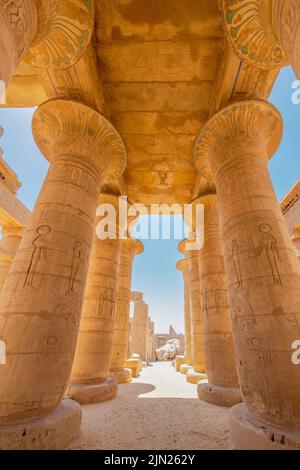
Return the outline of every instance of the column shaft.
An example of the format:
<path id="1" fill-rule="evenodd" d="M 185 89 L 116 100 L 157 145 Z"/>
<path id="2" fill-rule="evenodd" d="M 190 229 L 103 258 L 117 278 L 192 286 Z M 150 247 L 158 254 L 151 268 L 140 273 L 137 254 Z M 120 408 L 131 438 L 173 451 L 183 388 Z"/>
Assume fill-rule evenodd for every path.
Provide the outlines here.
<path id="1" fill-rule="evenodd" d="M 185 271 L 183 272 L 184 286 L 184 313 L 185 335 L 185 349 L 184 354 L 185 360 L 187 365 L 192 365 L 192 351 L 191 328 L 191 313 L 190 284 L 190 279 L 189 268 L 187 264 Z"/>
<path id="2" fill-rule="evenodd" d="M 225 273 L 223 247 L 218 214 L 216 194 L 199 197 L 198 202 L 204 204 L 205 217 L 204 224 L 204 246 L 199 252 L 202 314 L 202 319 L 204 354 L 208 380 L 208 384 L 200 383 L 198 387 L 199 397 L 216 404 L 230 406 L 241 401 L 233 346 L 231 320 L 229 311 Z"/>
<path id="3" fill-rule="evenodd" d="M 6 364 L 0 367 L 0 424 L 17 423 L 46 416 L 59 405 L 67 386 L 73 362 L 93 234 L 95 216 L 102 178 L 118 178 L 124 170 L 126 158 L 124 144 L 115 129 L 98 113 L 82 104 L 63 100 L 52 100 L 41 105 L 34 115 L 32 128 L 35 139 L 41 150 L 50 161 L 50 167 L 8 275 L 0 295 L 0 338 L 5 343 L 7 355 Z"/>
<path id="4" fill-rule="evenodd" d="M 113 332 L 116 311 L 115 307 L 120 256 L 120 241 L 107 239 L 100 241 L 95 233 L 94 237 L 92 253 L 88 273 L 77 346 L 71 377 L 71 383 L 87 384 L 100 383 L 105 381 L 108 377 L 112 358 Z"/>
<path id="5" fill-rule="evenodd" d="M 265 428 L 273 426 L 284 431 L 294 431 L 299 429 L 300 415 L 300 380 L 299 367 L 292 362 L 293 344 L 300 336 L 300 267 L 278 202 L 276 198 L 267 167 L 267 160 L 275 151 L 282 135 L 282 123 L 279 113 L 268 103 L 261 101 L 245 101 L 228 106 L 213 117 L 204 129 L 195 147 L 196 163 L 199 169 L 205 168 L 205 153 L 209 157 L 211 170 L 218 192 L 225 257 L 225 266 L 228 283 L 229 302 L 232 318 L 234 339 L 240 382 L 247 411 L 252 420 L 265 423 Z"/>
<path id="6" fill-rule="evenodd" d="M 72 157 L 64 156 L 51 164 L 38 199 L 9 273 L 1 292 L 0 317 L 0 334 L 7 347 L 7 365 L 0 368 L 0 423 L 15 422 L 43 416 L 58 406 L 64 394 L 68 381 L 74 355 L 87 268 L 90 251 L 94 217 L 97 203 L 97 192 L 101 183 L 90 167 Z M 79 184 L 74 185 L 72 179 L 76 175 L 80 175 Z"/>
<path id="7" fill-rule="evenodd" d="M 199 250 L 186 251 L 189 262 L 190 270 L 189 268 L 190 278 L 190 299 L 191 311 L 192 333 L 193 337 L 192 342 L 192 358 L 194 371 L 198 373 L 205 373 L 206 368 L 205 365 L 203 345 L 203 335 L 201 315 L 201 300 L 200 281 L 199 258 Z"/>
<path id="8" fill-rule="evenodd" d="M 131 292 L 131 279 L 133 258 L 130 254 L 124 253 L 125 250 L 123 240 L 122 242 L 121 255 L 119 276 L 118 283 L 118 290 L 116 308 L 116 320 L 114 328 L 113 341 L 113 349 L 111 367 L 111 371 L 117 371 L 123 369 L 128 355 L 129 333 L 130 300 Z"/>
<path id="9" fill-rule="evenodd" d="M 148 318 L 148 305 L 142 300 L 135 300 L 134 305 L 134 311 L 131 328 L 130 354 L 139 354 L 141 358 L 145 361 L 147 357 L 147 340 Z"/>

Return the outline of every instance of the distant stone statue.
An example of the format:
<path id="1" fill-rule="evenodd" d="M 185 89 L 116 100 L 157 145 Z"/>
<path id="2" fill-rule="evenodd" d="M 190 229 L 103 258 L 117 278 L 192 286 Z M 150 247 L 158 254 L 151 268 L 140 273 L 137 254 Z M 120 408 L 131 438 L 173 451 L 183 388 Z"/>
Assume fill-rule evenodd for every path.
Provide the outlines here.
<path id="1" fill-rule="evenodd" d="M 172 339 L 166 342 L 166 344 L 160 348 L 155 350 L 155 355 L 157 360 L 160 361 L 165 361 L 174 359 L 180 350 L 180 341 L 177 339 Z"/>

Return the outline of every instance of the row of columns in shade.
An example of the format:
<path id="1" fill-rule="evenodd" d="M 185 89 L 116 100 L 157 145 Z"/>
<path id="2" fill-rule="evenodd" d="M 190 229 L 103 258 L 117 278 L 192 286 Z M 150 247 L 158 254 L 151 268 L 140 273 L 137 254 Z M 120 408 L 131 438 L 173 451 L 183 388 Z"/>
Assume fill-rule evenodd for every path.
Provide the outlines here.
<path id="1" fill-rule="evenodd" d="M 85 381 L 90 377 L 104 380 L 108 369 L 95 367 L 83 357 L 93 354 L 83 337 L 90 341 L 88 327 L 80 332 L 75 362 L 74 357 L 82 308 L 84 303 L 83 325 L 97 323 L 98 319 L 88 318 L 96 288 L 90 280 L 96 273 L 110 286 L 112 298 L 115 291 L 115 268 L 111 268 L 105 277 L 95 248 L 90 273 L 88 267 L 92 247 L 96 208 L 103 184 L 119 178 L 126 168 L 126 152 L 121 138 L 113 127 L 102 115 L 82 104 L 61 100 L 52 100 L 40 106 L 33 119 L 33 134 L 37 144 L 50 163 L 49 170 L 0 296 L 0 336 L 7 346 L 8 364 L 0 367 L 0 424 L 8 426 L 47 416 L 59 406 L 68 386 L 72 366 L 77 381 Z M 255 427 L 272 427 L 274 439 L 295 433 L 299 427 L 300 373 L 290 359 L 291 345 L 300 335 L 300 269 L 268 174 L 267 163 L 279 144 L 283 124 L 278 112 L 267 102 L 254 100 L 235 103 L 214 115 L 203 130 L 195 147 L 195 164 L 201 175 L 214 182 L 218 200 L 228 297 L 237 370 L 247 416 Z M 55 9 L 48 8 L 49 3 L 20 0 L 21 13 L 17 24 L 11 10 L 12 2 L 1 2 L 0 77 L 7 85 L 23 55 L 36 66 L 67 67 L 78 60 L 92 35 L 93 2 L 77 2 L 78 16 L 87 29 L 78 41 L 68 34 L 62 39 L 60 24 L 67 12 L 66 2 L 59 2 Z M 280 46 L 299 77 L 299 10 L 297 0 L 277 0 L 273 36 L 277 35 Z M 204 289 L 214 282 L 224 291 L 224 274 L 220 272 L 216 281 L 212 281 L 214 274 L 208 268 L 211 247 L 199 253 L 200 280 Z M 202 326 L 209 339 L 203 348 L 209 358 L 215 341 L 223 341 L 221 329 L 214 330 L 213 320 L 207 319 Z M 207 359 L 206 370 L 211 379 L 235 384 L 234 369 L 226 377 Z M 233 46 L 239 55 L 250 50 L 237 42 L 243 35 L 231 36 Z M 275 64 L 255 62 L 255 53 L 242 59 L 266 68 Z M 106 247 L 116 267 L 119 248 Z M 52 50 L 48 41 L 48 34 L 55 35 L 60 47 Z M 111 319 L 108 312 L 100 327 L 107 332 Z M 42 21 L 48 13 L 60 20 L 49 23 Z M 76 361 L 90 368 L 82 376 Z M 227 367 L 233 363 L 230 347 L 226 354 Z M 225 0 L 221 2 L 225 9 L 232 8 L 235 2 Z M 225 18 L 231 20 L 236 12 L 238 22 L 241 16 L 238 8 Z M 84 299 L 86 282 L 92 298 Z M 288 20 L 295 5 L 293 28 Z M 224 320 L 227 305 L 219 304 Z M 107 350 L 98 350 L 97 354 L 110 355 Z M 228 333 L 228 323 L 224 321 L 224 333 Z M 23 24 L 23 35 L 18 33 Z M 216 251 L 215 260 L 221 259 Z"/>

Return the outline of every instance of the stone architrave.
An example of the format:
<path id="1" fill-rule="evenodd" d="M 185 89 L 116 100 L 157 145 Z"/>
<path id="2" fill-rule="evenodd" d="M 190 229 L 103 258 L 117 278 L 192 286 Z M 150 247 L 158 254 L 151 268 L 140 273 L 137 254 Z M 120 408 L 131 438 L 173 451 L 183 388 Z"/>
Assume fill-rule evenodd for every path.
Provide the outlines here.
<path id="1" fill-rule="evenodd" d="M 195 163 L 199 172 L 214 182 L 217 190 L 223 242 L 225 266 L 237 364 L 244 404 L 233 407 L 230 416 L 230 424 L 232 439 L 236 448 L 300 448 L 299 426 L 300 418 L 300 380 L 299 367 L 293 363 L 293 344 L 300 336 L 300 267 L 278 202 L 269 175 L 267 164 L 279 145 L 282 134 L 282 120 L 278 111 L 270 104 L 261 100 L 244 100 L 230 105 L 215 114 L 205 126 L 196 143 L 195 150 Z"/>
<path id="2" fill-rule="evenodd" d="M 0 338 L 5 343 L 8 362 L 0 367 L 0 420 L 1 448 L 10 447 L 9 440 L 16 424 L 23 423 L 24 428 L 35 420 L 42 418 L 41 425 L 60 426 L 59 417 L 64 418 L 58 411 L 69 381 L 75 350 L 92 241 L 96 209 L 103 180 L 113 180 L 119 178 L 126 166 L 126 151 L 121 138 L 111 124 L 95 111 L 82 104 L 63 100 L 51 100 L 40 106 L 34 115 L 32 128 L 35 141 L 51 164 L 12 265 L 0 295 Z M 78 406 L 69 400 L 69 414 L 78 416 Z M 46 436 L 41 446 L 47 449 L 50 444 Z M 38 422 L 34 428 L 37 433 L 39 429 Z M 20 434 L 20 446 L 24 443 Z M 54 412 L 56 417 L 51 420 Z M 64 401 L 64 411 L 67 405 Z"/>
<path id="3" fill-rule="evenodd" d="M 199 260 L 201 295 L 201 304 L 203 339 L 203 345 L 207 376 L 207 380 L 198 383 L 198 392 L 199 398 L 213 404 L 224 406 L 232 406 L 242 401 L 238 380 L 232 336 L 232 329 L 228 303 L 227 288 L 225 274 L 223 245 L 221 235 L 216 192 L 197 198 L 192 204 L 202 204 L 204 208 L 204 246 L 199 252 Z"/>
<path id="4" fill-rule="evenodd" d="M 236 53 L 240 59 L 246 63 L 256 67 L 268 70 L 275 68 L 281 68 L 289 63 L 292 65 L 298 79 L 300 79 L 300 0 L 245 0 L 242 2 L 239 0 L 219 0 L 225 28 L 229 39 Z"/>
<path id="5" fill-rule="evenodd" d="M 62 0 L 58 1 L 48 0 L 1 0 L 0 5 L 0 80 L 8 85 L 21 59 L 25 60 L 37 67 L 48 67 L 56 69 L 66 68 L 78 61 L 85 51 L 90 41 L 93 29 L 95 8 L 93 0 L 78 0 L 74 2 L 70 0 Z"/>
<path id="6" fill-rule="evenodd" d="M 132 377 L 131 370 L 125 367 L 125 363 L 128 357 L 129 333 L 130 304 L 131 290 L 131 284 L 132 268 L 134 257 L 142 253 L 144 248 L 142 243 L 138 240 L 132 238 L 121 240 L 121 248 L 120 265 L 118 281 L 118 285 L 116 305 L 116 318 L 114 326 L 112 356 L 110 371 L 111 374 L 119 383 L 130 382 Z"/>

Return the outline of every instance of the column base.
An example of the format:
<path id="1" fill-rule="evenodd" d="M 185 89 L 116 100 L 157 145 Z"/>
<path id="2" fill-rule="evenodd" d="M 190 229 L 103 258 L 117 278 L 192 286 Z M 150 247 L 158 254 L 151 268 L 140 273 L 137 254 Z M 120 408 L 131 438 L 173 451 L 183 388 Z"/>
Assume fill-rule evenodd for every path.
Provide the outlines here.
<path id="1" fill-rule="evenodd" d="M 185 364 L 182 364 L 180 367 L 180 373 L 185 375 L 187 372 L 187 371 L 191 369 L 192 371 L 193 369 L 193 367 L 189 365 Z"/>
<path id="2" fill-rule="evenodd" d="M 185 359 L 184 356 L 180 355 L 179 355 L 175 357 L 175 368 L 177 372 L 180 372 L 180 367 L 185 363 Z"/>
<path id="3" fill-rule="evenodd" d="M 132 373 L 132 377 L 136 378 L 137 377 L 139 376 L 141 368 L 141 360 L 139 359 L 127 359 L 126 363 L 125 364 L 126 368 L 127 368 L 131 369 Z"/>
<path id="4" fill-rule="evenodd" d="M 249 420 L 247 411 L 244 404 L 238 404 L 231 409 L 229 415 L 229 427 L 231 440 L 236 450 L 300 450 L 300 432 L 293 432 L 282 430 L 278 428 L 274 428 L 268 424 L 251 421 Z"/>
<path id="5" fill-rule="evenodd" d="M 81 404 L 100 403 L 114 398 L 117 396 L 118 388 L 117 382 L 113 377 L 108 377 L 105 381 L 97 384 L 70 384 L 68 391 L 68 396 Z"/>
<path id="6" fill-rule="evenodd" d="M 128 383 L 132 381 L 132 373 L 131 369 L 125 368 L 123 368 L 123 369 L 115 371 L 110 371 L 110 376 L 114 379 L 119 383 Z"/>
<path id="7" fill-rule="evenodd" d="M 81 406 L 76 402 L 69 399 L 64 399 L 56 410 L 50 413 L 48 416 L 21 424 L 4 426 L 0 426 L 0 450 L 64 450 L 78 435 L 80 430 L 81 420 Z"/>
<path id="8" fill-rule="evenodd" d="M 186 381 L 189 383 L 193 384 L 197 384 L 201 381 L 206 379 L 207 377 L 207 375 L 203 373 L 201 373 L 195 372 L 193 368 L 192 368 L 188 370 L 186 374 Z"/>
<path id="9" fill-rule="evenodd" d="M 233 388 L 220 386 L 208 383 L 208 380 L 204 380 L 199 383 L 197 388 L 198 396 L 201 400 L 205 401 L 208 403 L 216 405 L 230 407 L 242 402 L 242 397 L 241 392 L 239 388 Z"/>

